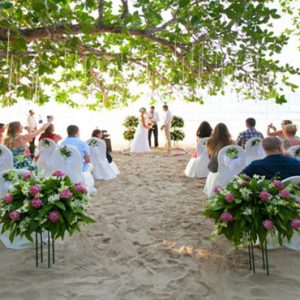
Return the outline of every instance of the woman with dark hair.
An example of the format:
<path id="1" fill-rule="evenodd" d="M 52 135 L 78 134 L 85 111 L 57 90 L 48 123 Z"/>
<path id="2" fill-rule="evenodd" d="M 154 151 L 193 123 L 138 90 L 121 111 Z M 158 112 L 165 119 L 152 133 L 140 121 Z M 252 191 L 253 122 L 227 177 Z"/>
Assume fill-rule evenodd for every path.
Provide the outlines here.
<path id="1" fill-rule="evenodd" d="M 207 137 L 210 137 L 212 131 L 212 127 L 210 125 L 207 121 L 202 121 L 196 133 L 197 138 L 199 139 Z"/>
<path id="2" fill-rule="evenodd" d="M 212 132 L 211 136 L 207 142 L 206 146 L 207 148 L 208 156 L 210 160 L 208 167 L 209 170 L 214 173 L 218 171 L 218 155 L 220 150 L 226 146 L 233 144 L 234 144 L 234 142 L 231 137 L 231 135 L 227 127 L 224 123 L 218 123 Z"/>
<path id="3" fill-rule="evenodd" d="M 93 137 L 97 138 L 102 139 L 103 135 L 101 130 L 97 129 L 96 129 L 94 130 L 93 131 L 91 137 Z M 109 163 L 111 163 L 113 160 L 111 155 L 106 151 L 106 157 Z"/>
<path id="4" fill-rule="evenodd" d="M 55 129 L 53 124 L 50 124 L 40 136 L 39 139 L 39 141 L 43 139 L 50 139 L 57 143 L 57 142 L 61 140 L 63 138 L 59 135 L 54 133 L 54 131 Z"/>

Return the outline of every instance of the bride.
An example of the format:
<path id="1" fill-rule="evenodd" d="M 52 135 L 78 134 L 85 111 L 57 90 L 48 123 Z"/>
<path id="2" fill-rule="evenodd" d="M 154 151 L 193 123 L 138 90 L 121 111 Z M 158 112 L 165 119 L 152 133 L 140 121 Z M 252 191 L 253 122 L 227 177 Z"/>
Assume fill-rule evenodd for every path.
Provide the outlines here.
<path id="1" fill-rule="evenodd" d="M 146 108 L 142 108 L 139 110 L 141 114 L 139 118 L 139 124 L 137 128 L 130 148 L 130 152 L 138 153 L 149 152 L 150 150 L 148 139 L 148 132 L 149 128 L 146 123 Z"/>

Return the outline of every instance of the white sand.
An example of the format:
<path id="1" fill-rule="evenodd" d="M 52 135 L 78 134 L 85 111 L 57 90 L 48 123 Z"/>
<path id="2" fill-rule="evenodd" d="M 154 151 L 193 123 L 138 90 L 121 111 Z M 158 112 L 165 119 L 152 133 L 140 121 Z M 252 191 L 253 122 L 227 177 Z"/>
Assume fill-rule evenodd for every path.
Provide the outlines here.
<path id="1" fill-rule="evenodd" d="M 122 154 L 113 154 L 122 174 L 115 180 L 97 183 L 98 190 L 91 212 L 97 223 L 84 227 L 82 232 L 57 245 L 57 263 L 49 270 L 45 265 L 36 270 L 35 265 L 35 249 L 17 250 L 0 249 L 0 300 L 37 299 L 131 299 L 165 299 L 198 299 L 231 299 L 235 300 L 254 299 L 276 299 L 285 300 L 300 299 L 300 253 L 284 249 L 269 251 L 271 276 L 267 276 L 261 268 L 261 252 L 256 248 L 257 274 L 253 275 L 249 272 L 247 250 L 236 251 L 223 237 L 211 242 L 209 236 L 213 229 L 211 221 L 201 215 L 206 199 L 202 192 L 204 181 L 186 178 L 182 172 L 191 156 L 165 157 L 157 153 L 144 156 L 130 156 Z"/>

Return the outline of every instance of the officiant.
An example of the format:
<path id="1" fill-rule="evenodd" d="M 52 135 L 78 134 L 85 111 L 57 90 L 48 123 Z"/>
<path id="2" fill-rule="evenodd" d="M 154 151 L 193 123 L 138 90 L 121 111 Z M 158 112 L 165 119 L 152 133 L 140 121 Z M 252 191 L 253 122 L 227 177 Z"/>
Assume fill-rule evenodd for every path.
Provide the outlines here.
<path id="1" fill-rule="evenodd" d="M 146 113 L 149 128 L 148 135 L 149 145 L 151 148 L 152 133 L 154 136 L 154 146 L 157 147 L 158 147 L 158 127 L 157 123 L 159 122 L 159 116 L 157 112 L 155 112 L 155 108 L 156 107 L 152 106 L 150 107 L 150 111 Z"/>

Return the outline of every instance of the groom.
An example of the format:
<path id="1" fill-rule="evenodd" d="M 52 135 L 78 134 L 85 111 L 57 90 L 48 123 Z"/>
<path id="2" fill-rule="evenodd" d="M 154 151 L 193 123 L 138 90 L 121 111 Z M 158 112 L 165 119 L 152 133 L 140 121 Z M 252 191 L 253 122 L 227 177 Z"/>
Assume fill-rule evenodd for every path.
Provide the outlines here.
<path id="1" fill-rule="evenodd" d="M 151 142 L 152 132 L 154 136 L 154 146 L 157 147 L 158 147 L 158 127 L 157 123 L 159 122 L 159 116 L 157 112 L 155 112 L 155 107 L 151 105 L 150 110 L 147 114 L 148 123 L 149 127 L 148 136 L 149 145 L 151 148 Z"/>

